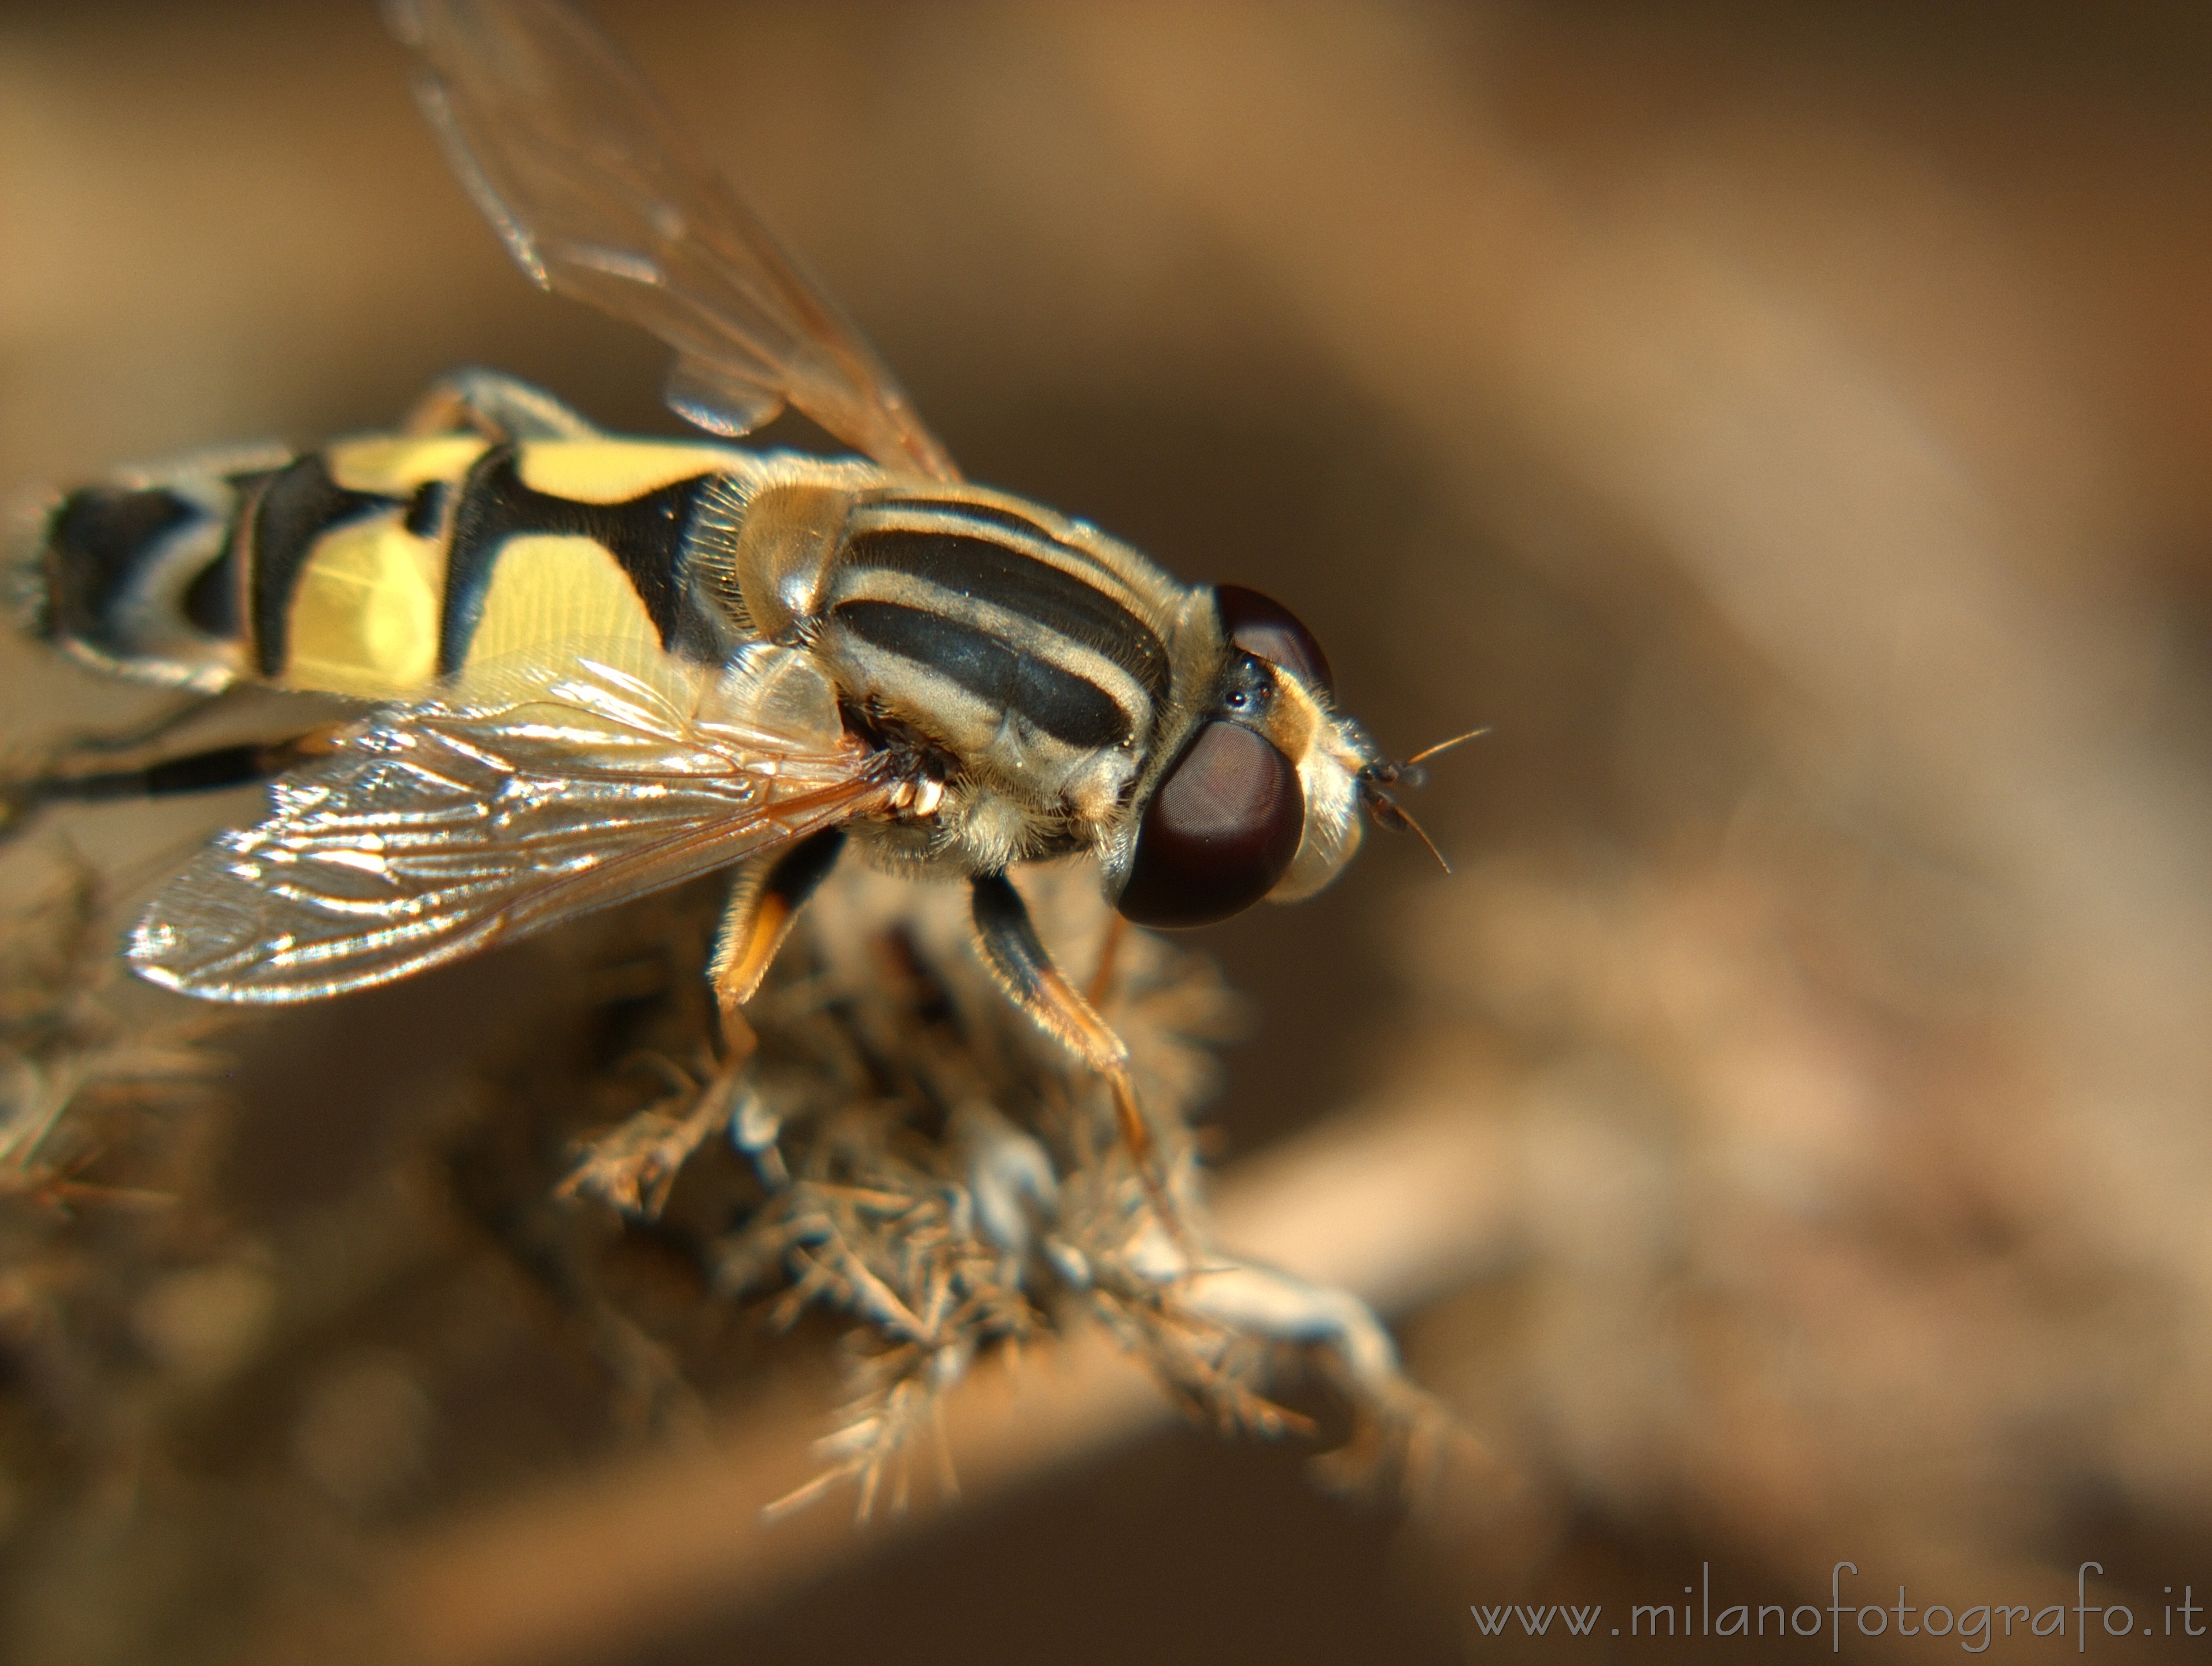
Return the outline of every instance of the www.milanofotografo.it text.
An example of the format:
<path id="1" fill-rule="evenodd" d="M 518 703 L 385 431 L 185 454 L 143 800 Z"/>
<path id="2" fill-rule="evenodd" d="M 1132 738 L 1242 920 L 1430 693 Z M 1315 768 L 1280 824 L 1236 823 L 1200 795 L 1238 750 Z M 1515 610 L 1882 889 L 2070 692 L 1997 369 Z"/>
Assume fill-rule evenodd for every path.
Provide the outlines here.
<path id="1" fill-rule="evenodd" d="M 1966 1652 L 1979 1654 L 2003 1637 L 2069 1638 L 2086 1654 L 2093 1635 L 2112 1640 L 2141 1635 L 2204 1637 L 2209 1631 L 2190 1585 L 2163 1587 L 2166 1601 L 2140 1614 L 2128 1603 L 2091 1602 L 2090 1578 L 2105 1573 L 2100 1562 L 2079 1564 L 2074 1603 L 1913 1603 L 1902 1584 L 1893 1603 L 1870 1602 L 1845 1586 L 1859 1574 L 1856 1564 L 1841 1560 L 1832 1566 L 1831 1600 L 1827 1605 L 1714 1602 L 1709 1564 L 1703 1565 L 1700 1585 L 1685 1585 L 1683 1602 L 1631 1605 L 1623 1623 L 1607 1623 L 1605 1605 L 1469 1605 L 1480 1636 L 1729 1638 L 1789 1637 L 1820 1643 L 1839 1653 L 1847 1637 L 1920 1636 L 1954 1639 Z"/>

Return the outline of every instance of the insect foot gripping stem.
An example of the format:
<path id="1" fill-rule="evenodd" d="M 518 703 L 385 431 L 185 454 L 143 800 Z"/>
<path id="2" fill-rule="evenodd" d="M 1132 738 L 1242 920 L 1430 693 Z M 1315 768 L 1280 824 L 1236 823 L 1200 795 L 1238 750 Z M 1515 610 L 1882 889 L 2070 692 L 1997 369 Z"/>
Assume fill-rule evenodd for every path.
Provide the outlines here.
<path id="1" fill-rule="evenodd" d="M 592 1140 L 561 1189 L 562 1196 L 592 1195 L 629 1215 L 650 1219 L 662 1213 L 684 1162 L 720 1127 L 732 1127 L 749 1101 L 743 1081 L 759 1041 L 741 1008 L 757 992 L 808 898 L 834 869 L 846 836 L 834 828 L 807 839 L 787 852 L 741 870 L 732 888 L 710 971 L 720 1019 L 720 1057 L 705 1079 Z M 783 1170 L 772 1143 L 757 1146 L 738 1139 L 767 1177 L 780 1178 Z"/>
<path id="2" fill-rule="evenodd" d="M 747 1085 L 751 1135 L 773 1134 L 789 1177 L 780 1188 L 757 1188 L 735 1164 L 713 1170 L 730 1196 L 687 1195 L 662 1224 L 665 1237 L 712 1221 L 706 1262 L 722 1296 L 759 1302 L 772 1324 L 825 1309 L 853 1328 L 842 1402 L 816 1479 L 775 1508 L 793 1508 L 849 1482 L 861 1515 L 926 1487 L 940 1497 L 956 1490 L 937 1416 L 944 1397 L 978 1361 L 1048 1346 L 1071 1328 L 1097 1325 L 1149 1365 L 1175 1398 L 1212 1427 L 1263 1436 L 1296 1436 L 1302 1420 L 1268 1395 L 1286 1369 L 1339 1382 L 1355 1412 L 1356 1480 L 1386 1482 L 1417 1468 L 1439 1416 L 1400 1376 L 1388 1333 L 1358 1299 L 1212 1249 L 1195 1268 L 1133 1173 L 1127 1148 L 1097 1112 L 1097 1073 L 1076 1044 L 1043 1039 L 1035 1014 L 1005 1000 L 1006 967 L 975 954 L 977 905 L 950 887 L 917 885 L 849 863 L 820 890 L 749 1012 L 761 1038 Z M 1190 1117 L 1215 1077 L 1208 1045 L 1240 1028 L 1240 1007 L 1205 958 L 1167 938 L 1134 930 L 1121 935 L 1105 1012 L 1088 1011 L 1142 1097 L 1157 1171 L 1174 1174 L 1176 1207 L 1191 1233 L 1206 1242 L 1205 1202 L 1190 1162 Z M 1076 956 L 1109 936 L 1109 915 L 1091 873 L 1074 867 L 1026 870 L 1018 927 L 987 892 L 988 943 L 1025 976 L 1035 969 L 1027 921 Z"/>
<path id="3" fill-rule="evenodd" d="M 614 1130 L 591 1140 L 557 1192 L 562 1197 L 592 1196 L 633 1218 L 656 1219 L 665 1208 L 682 1165 L 716 1128 L 729 1119 L 744 1061 L 729 1061 L 669 1099 L 637 1113 Z"/>
<path id="4" fill-rule="evenodd" d="M 973 916 L 983 958 L 1012 1002 L 1106 1081 L 1112 1097 L 1120 1133 L 1160 1223 L 1194 1267 L 1195 1256 L 1160 1167 L 1156 1145 L 1139 1103 L 1125 1043 L 1060 971 L 1043 946 L 1018 892 L 1003 874 L 977 877 L 973 882 Z"/>

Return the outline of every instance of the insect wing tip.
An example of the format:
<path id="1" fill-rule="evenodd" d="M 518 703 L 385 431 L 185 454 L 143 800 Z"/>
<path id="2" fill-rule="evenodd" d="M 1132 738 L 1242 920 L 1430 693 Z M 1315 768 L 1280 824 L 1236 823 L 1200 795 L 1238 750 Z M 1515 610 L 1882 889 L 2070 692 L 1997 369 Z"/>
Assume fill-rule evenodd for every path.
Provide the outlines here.
<path id="1" fill-rule="evenodd" d="M 126 939 L 125 958 L 134 975 L 161 988 L 202 999 L 235 1000 L 258 999 L 241 980 L 270 955 L 262 921 L 223 895 L 228 853 L 220 843 L 208 849 L 161 888 Z"/>

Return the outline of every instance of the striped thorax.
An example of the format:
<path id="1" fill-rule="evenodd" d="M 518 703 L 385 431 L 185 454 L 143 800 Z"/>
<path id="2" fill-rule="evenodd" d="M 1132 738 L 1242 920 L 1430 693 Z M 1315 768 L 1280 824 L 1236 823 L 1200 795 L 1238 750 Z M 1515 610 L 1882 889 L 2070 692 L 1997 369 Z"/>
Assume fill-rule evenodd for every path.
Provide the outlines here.
<path id="1" fill-rule="evenodd" d="M 121 769 L 75 758 L 0 787 L 0 837 L 45 805 L 274 780 L 260 820 L 224 832 L 162 886 L 129 939 L 134 970 L 171 990 L 228 1002 L 313 1000 L 413 974 L 646 891 L 725 869 L 737 874 L 708 975 L 720 1019 L 715 1073 L 681 1123 L 612 1134 L 571 1180 L 625 1209 L 653 1211 L 684 1155 L 738 1094 L 753 1038 L 743 1015 L 799 910 L 849 844 L 894 870 L 969 880 L 975 946 L 1006 996 L 1098 1075 L 1159 1219 L 1176 1219 L 1121 1041 L 1045 948 L 1006 870 L 1033 858 L 1095 856 L 1107 899 L 1139 924 L 1194 925 L 1320 889 L 1358 845 L 1363 806 L 1385 825 L 1410 825 L 1389 790 L 1416 772 L 1383 759 L 1336 706 L 1327 660 L 1303 623 L 1256 591 L 1184 583 L 1089 524 L 968 482 L 874 351 L 707 163 L 622 55 L 564 0 L 386 0 L 386 15 L 414 58 L 418 100 L 463 183 L 529 278 L 657 334 L 677 355 L 665 392 L 693 439 L 609 436 L 545 394 L 495 374 L 465 370 L 435 386 L 398 427 L 303 453 L 264 447 L 124 471 L 58 504 L 10 586 L 30 628 L 98 668 L 206 695 L 247 682 L 356 700 L 359 721 Z M 860 455 L 823 457 L 732 444 L 791 407 Z"/>
<path id="2" fill-rule="evenodd" d="M 510 440 L 446 434 L 362 437 L 293 457 L 267 447 L 191 458 L 73 493 L 52 515 L 34 584 L 42 632 L 101 668 L 206 691 L 242 678 L 374 701 L 408 700 L 483 668 L 544 664 L 589 643 L 719 669 L 750 642 L 803 648 L 835 683 L 845 722 L 868 746 L 911 760 L 918 781 L 899 813 L 862 824 L 863 846 L 884 864 L 910 871 L 993 873 L 1022 860 L 1095 851 L 1117 896 L 1136 878 L 1139 913 L 1173 922 L 1238 905 L 1289 878 L 1300 891 L 1325 881 L 1357 842 L 1352 776 L 1365 759 L 1357 732 L 1328 711 L 1325 664 L 1289 615 L 1255 623 L 1249 593 L 1183 585 L 1129 545 L 1033 502 L 969 485 L 898 479 L 874 465 L 701 442 L 592 438 Z M 1138 871 L 1146 812 L 1200 732 L 1221 723 L 1245 736 L 1210 740 L 1196 817 L 1267 824 L 1243 839 L 1235 886 L 1163 885 Z M 1200 827 L 1182 843 L 1221 844 L 1221 828 Z"/>
<path id="3" fill-rule="evenodd" d="M 570 1183 L 629 1211 L 657 1210 L 678 1165 L 741 1094 L 753 1034 L 744 1016 L 800 909 L 849 847 L 894 871 L 968 881 L 975 949 L 1007 998 L 1097 1074 L 1158 1218 L 1177 1219 L 1122 1041 L 1046 948 L 1007 870 L 1032 859 L 1094 857 L 1107 900 L 1140 925 L 1198 925 L 1327 885 L 1358 844 L 1363 807 L 1385 825 L 1408 825 L 1389 791 L 1415 771 L 1386 761 L 1339 710 L 1322 648 L 1291 612 L 1251 589 L 1185 583 L 1090 524 L 968 481 L 874 351 L 701 156 L 628 63 L 566 0 L 387 0 L 386 16 L 414 58 L 418 100 L 463 183 L 529 278 L 657 334 L 677 355 L 665 390 L 690 439 L 611 436 L 543 392 L 490 372 L 463 371 L 434 386 L 397 428 L 301 452 L 263 447 L 123 471 L 57 504 L 11 586 L 32 629 L 98 668 L 208 696 L 246 683 L 355 700 L 359 718 L 126 768 L 75 757 L 0 787 L 0 837 L 49 803 L 271 781 L 259 820 L 222 833 L 160 889 L 128 939 L 132 968 L 163 988 L 225 1002 L 310 1001 L 406 976 L 655 889 L 724 870 L 735 875 L 708 976 L 720 1017 L 712 1076 L 679 1122 L 646 1113 L 595 1146 Z M 735 444 L 789 407 L 858 453 L 832 458 Z M 1110 987 L 1111 934 L 1090 988 Z"/>

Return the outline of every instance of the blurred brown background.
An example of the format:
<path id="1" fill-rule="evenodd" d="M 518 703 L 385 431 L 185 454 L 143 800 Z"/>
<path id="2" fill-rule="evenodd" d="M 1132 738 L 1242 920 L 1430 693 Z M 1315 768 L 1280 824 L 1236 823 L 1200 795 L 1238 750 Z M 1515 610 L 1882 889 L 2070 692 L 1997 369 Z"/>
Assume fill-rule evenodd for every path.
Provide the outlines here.
<path id="1" fill-rule="evenodd" d="M 867 329 L 969 473 L 1098 521 L 1186 575 L 1261 585 L 1321 632 L 1346 700 L 1401 752 L 1480 722 L 1416 807 L 1461 870 L 1447 881 L 1409 840 L 1379 838 L 1333 892 L 1208 934 L 1261 1015 L 1218 1107 L 1224 1174 L 1287 1153 L 1318 1246 L 1340 1211 L 1433 1247 L 1378 1280 L 1318 1260 L 1389 1307 L 1410 1366 L 1480 1441 L 1408 1504 L 1346 1505 L 1307 1485 L 1305 1455 L 1139 1420 L 901 1530 L 852 1535 L 832 1504 L 725 1585 L 705 1577 L 562 1639 L 468 1621 L 592 1584 L 511 1529 L 605 1487 L 642 1521 L 688 1462 L 498 1254 L 451 1227 L 456 1095 L 562 1010 L 525 950 L 252 1032 L 236 1125 L 179 1164 L 222 1205 L 110 1301 L 132 1389 L 94 1376 L 15 1431 L 6 1625 L 22 1659 L 1133 1660 L 1798 1657 L 1825 1644 L 1486 1639 L 1468 1604 L 1665 1602 L 1710 1563 L 1716 1599 L 1826 1604 L 1832 1563 L 1856 1561 L 1859 1602 L 2069 1603 L 2085 1558 L 2139 1618 L 2212 1583 L 2212 811 L 2207 656 L 2212 587 L 2212 23 L 2154 4 L 763 5 L 601 3 L 596 14 Z M 539 381 L 613 428 L 665 431 L 656 344 L 527 288 L 443 170 L 368 5 L 0 5 L 0 481 L 13 489 L 210 442 L 377 427 L 449 365 L 483 362 Z M 1331 1195 L 1332 1152 L 1404 1129 L 1463 1158 L 1417 1201 Z M 16 650 L 3 666 L 17 739 L 145 705 Z M 711 1421 L 738 1418 L 777 1350 L 741 1337 L 699 1385 Z M 23 1357 L 71 1312 L 15 1281 L 0 1306 Z M 781 1424 L 803 1440 L 820 1384 L 795 1366 Z M 1933 1657 L 1959 1643 L 1857 1639 L 1847 1657 Z M 2162 1633 L 2094 1644 L 2149 1661 L 2185 1647 Z M 426 1556 L 485 1583 L 424 1596 Z M 119 838 L 113 813 L 66 824 L 97 854 Z M 166 840 L 251 804 L 171 812 Z M 191 1346 L 274 1326 L 283 1350 Z M 349 1292 L 301 1307 L 301 1269 Z"/>

